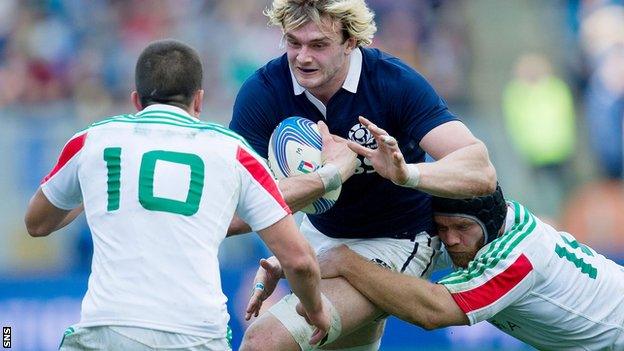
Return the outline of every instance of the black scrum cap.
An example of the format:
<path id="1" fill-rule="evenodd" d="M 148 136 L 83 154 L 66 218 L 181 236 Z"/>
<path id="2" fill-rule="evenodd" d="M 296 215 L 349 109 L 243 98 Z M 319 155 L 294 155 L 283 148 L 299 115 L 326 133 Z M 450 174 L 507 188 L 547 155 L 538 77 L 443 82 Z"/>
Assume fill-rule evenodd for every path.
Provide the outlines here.
<path id="1" fill-rule="evenodd" d="M 498 236 L 498 232 L 505 220 L 507 207 L 502 191 L 499 185 L 497 184 L 496 190 L 490 195 L 465 199 L 451 199 L 432 196 L 432 206 L 434 214 L 457 216 L 467 217 L 476 221 L 482 228 L 485 236 L 484 245 L 490 243 Z"/>

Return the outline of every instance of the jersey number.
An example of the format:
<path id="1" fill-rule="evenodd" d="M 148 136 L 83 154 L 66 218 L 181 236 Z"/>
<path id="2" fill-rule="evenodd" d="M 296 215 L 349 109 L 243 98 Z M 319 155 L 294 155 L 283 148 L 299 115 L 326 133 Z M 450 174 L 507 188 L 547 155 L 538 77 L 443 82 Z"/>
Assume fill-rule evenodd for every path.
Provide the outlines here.
<path id="1" fill-rule="evenodd" d="M 583 258 L 578 257 L 575 253 L 567 249 L 565 246 L 575 249 L 580 249 L 585 255 L 590 256 L 595 256 L 591 249 L 584 245 L 579 243 L 575 240 L 570 240 L 562 235 L 561 237 L 565 243 L 564 246 L 556 245 L 555 249 L 555 253 L 560 257 L 565 259 L 573 263 L 582 273 L 587 274 L 590 278 L 595 279 L 597 276 L 597 269 L 592 265 L 584 261 Z"/>
<path id="2" fill-rule="evenodd" d="M 204 183 L 204 163 L 198 155 L 187 153 L 183 153 L 168 151 L 156 150 L 144 153 L 142 157 L 139 171 L 138 198 L 141 205 L 147 210 L 168 212 L 190 216 L 198 211 Z M 154 196 L 154 177 L 156 166 L 158 160 L 190 166 L 191 171 L 189 188 L 185 201 L 182 201 Z M 118 210 L 120 205 L 121 173 L 121 147 L 105 148 L 103 157 L 107 167 L 107 211 L 113 211 Z M 175 178 L 168 181 L 176 182 Z"/>

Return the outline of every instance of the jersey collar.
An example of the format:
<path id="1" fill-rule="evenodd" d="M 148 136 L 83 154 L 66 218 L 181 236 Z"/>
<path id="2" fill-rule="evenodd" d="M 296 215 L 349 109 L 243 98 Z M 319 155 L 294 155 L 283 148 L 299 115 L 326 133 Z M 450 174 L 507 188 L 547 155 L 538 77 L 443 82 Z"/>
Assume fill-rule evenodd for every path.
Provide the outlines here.
<path id="1" fill-rule="evenodd" d="M 509 232 L 515 223 L 515 213 L 514 206 L 507 202 L 507 211 L 504 223 L 504 231 L 502 235 L 503 235 Z M 483 248 L 479 249 L 475 256 L 475 258 L 479 256 L 481 254 L 487 251 L 492 242 L 491 242 L 481 247 Z"/>
<path id="2" fill-rule="evenodd" d="M 191 118 L 195 120 L 199 120 L 198 118 L 191 115 L 183 109 L 172 105 L 162 104 L 153 104 L 144 108 L 144 109 L 137 113 L 137 116 L 140 116 L 145 113 L 152 111 L 163 111 L 182 115 Z"/>
<path id="3" fill-rule="evenodd" d="M 356 94 L 358 86 L 362 68 L 362 53 L 360 48 L 355 48 L 352 52 L 350 56 L 350 63 L 349 70 L 346 77 L 345 81 L 342 86 L 342 88 L 350 92 Z M 295 95 L 300 95 L 307 90 L 299 84 L 296 79 L 290 67 L 289 69 L 293 86 L 293 90 Z"/>
<path id="4" fill-rule="evenodd" d="M 515 223 L 515 213 L 514 206 L 508 202 L 507 205 L 507 211 L 505 221 L 505 226 L 504 233 L 506 233 L 511 230 L 512 227 Z"/>

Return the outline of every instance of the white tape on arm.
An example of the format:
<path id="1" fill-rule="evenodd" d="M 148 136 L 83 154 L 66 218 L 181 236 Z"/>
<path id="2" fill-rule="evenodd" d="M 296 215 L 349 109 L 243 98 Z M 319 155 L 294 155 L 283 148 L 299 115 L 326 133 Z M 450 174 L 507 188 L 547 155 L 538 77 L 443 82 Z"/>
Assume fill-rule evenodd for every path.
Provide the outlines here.
<path id="1" fill-rule="evenodd" d="M 419 183 L 420 177 L 420 172 L 417 166 L 417 164 L 407 164 L 408 172 L 408 177 L 405 183 L 401 184 L 395 183 L 397 185 L 404 187 L 412 188 L 416 188 Z"/>
<path id="2" fill-rule="evenodd" d="M 323 183 L 326 192 L 332 191 L 338 188 L 342 185 L 342 179 L 338 167 L 331 163 L 327 163 L 317 170 L 317 174 L 318 173 Z"/>

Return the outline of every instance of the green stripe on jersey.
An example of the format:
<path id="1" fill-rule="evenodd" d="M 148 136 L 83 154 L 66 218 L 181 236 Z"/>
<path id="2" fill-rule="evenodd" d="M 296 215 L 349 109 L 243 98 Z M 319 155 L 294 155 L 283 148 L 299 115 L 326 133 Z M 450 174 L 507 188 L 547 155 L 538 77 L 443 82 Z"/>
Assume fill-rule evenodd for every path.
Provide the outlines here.
<path id="1" fill-rule="evenodd" d="M 536 226 L 536 219 L 525 207 L 514 201 L 509 202 L 514 206 L 515 214 L 515 219 L 514 224 L 511 229 L 500 237 L 494 240 L 490 245 L 488 250 L 472 261 L 471 261 L 466 269 L 461 269 L 443 278 L 439 283 L 447 285 L 458 284 L 467 282 L 482 275 L 486 269 L 495 267 L 500 261 L 506 259 L 516 246 L 532 232 Z"/>
<path id="2" fill-rule="evenodd" d="M 90 125 L 90 127 L 92 127 L 116 121 L 120 119 L 129 118 L 134 118 L 134 116 L 130 114 L 122 114 L 124 115 L 119 115 L 106 118 L 100 121 L 95 122 Z"/>
<path id="3" fill-rule="evenodd" d="M 238 140 L 255 153 L 253 149 L 243 137 L 231 130 L 218 124 L 200 121 L 189 117 L 164 111 L 150 111 L 143 114 L 137 115 L 131 115 L 127 114 L 111 117 L 98 122 L 93 123 L 90 127 L 94 127 L 110 123 L 123 123 L 146 124 L 154 124 L 171 125 L 180 127 L 214 131 Z"/>
<path id="4" fill-rule="evenodd" d="M 138 116 L 136 117 L 158 116 L 162 116 L 164 115 L 173 118 L 188 122 L 194 122 L 198 121 L 198 120 L 192 117 L 172 112 L 168 111 L 158 110 L 152 110 L 150 111 L 142 111 L 136 114 Z"/>

